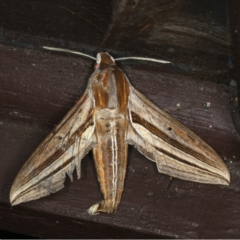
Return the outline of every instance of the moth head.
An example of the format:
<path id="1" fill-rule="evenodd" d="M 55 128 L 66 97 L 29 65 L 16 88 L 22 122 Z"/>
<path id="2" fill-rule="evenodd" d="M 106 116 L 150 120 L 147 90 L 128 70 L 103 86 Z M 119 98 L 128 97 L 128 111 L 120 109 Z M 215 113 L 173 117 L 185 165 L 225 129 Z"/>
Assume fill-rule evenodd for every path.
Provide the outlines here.
<path id="1" fill-rule="evenodd" d="M 102 52 L 98 53 L 96 57 L 97 59 L 95 64 L 94 69 L 103 68 L 107 67 L 111 65 L 116 65 L 115 62 L 114 58 L 111 56 L 106 52 Z"/>

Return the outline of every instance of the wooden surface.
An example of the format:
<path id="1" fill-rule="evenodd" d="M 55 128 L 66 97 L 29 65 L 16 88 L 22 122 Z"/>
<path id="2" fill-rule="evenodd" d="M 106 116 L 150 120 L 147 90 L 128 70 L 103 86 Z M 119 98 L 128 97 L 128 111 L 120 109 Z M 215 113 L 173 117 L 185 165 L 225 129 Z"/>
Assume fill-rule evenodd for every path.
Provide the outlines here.
<path id="1" fill-rule="evenodd" d="M 103 6 L 100 1 L 93 1 L 91 9 L 87 1 L 71 2 L 61 1 L 49 3 L 42 1 L 32 3 L 23 1 L 20 7 L 16 7 L 17 1 L 1 1 L 0 72 L 0 215 L 0 229 L 43 238 L 204 238 L 240 238 L 240 203 L 239 199 L 240 183 L 240 139 L 238 129 L 238 111 L 236 111 L 237 92 L 231 81 L 232 55 L 230 49 L 230 31 L 227 25 L 225 1 L 203 1 L 195 5 L 194 1 L 175 1 L 176 8 L 165 13 L 168 25 L 160 28 L 164 22 L 161 17 L 150 19 L 148 25 L 142 21 L 136 24 L 136 18 L 147 19 L 138 4 L 134 13 L 133 1 L 129 6 L 130 15 L 123 15 L 120 8 L 110 2 Z M 133 147 L 129 148 L 129 160 L 123 198 L 116 214 L 91 216 L 85 212 L 91 205 L 101 200 L 101 196 L 91 153 L 86 156 L 82 162 L 82 177 L 77 181 L 75 173 L 73 183 L 67 178 L 64 189 L 45 198 L 12 207 L 9 203 L 9 190 L 16 174 L 26 160 L 43 139 L 68 111 L 84 90 L 92 70 L 92 62 L 79 57 L 40 50 L 41 45 L 73 48 L 94 54 L 100 50 L 109 51 L 114 57 L 128 55 L 138 55 L 168 59 L 175 63 L 170 66 L 155 64 L 126 62 L 120 66 L 135 87 L 160 107 L 166 110 L 200 136 L 218 152 L 230 169 L 231 177 L 231 186 L 204 185 L 175 179 L 171 181 L 169 177 L 158 173 L 156 165 L 145 158 Z M 185 19 L 193 19 L 198 24 L 202 23 L 203 30 L 194 31 L 193 23 L 188 23 L 188 28 L 183 28 L 188 21 Z M 176 24 L 176 15 L 181 26 L 181 40 L 173 41 L 180 33 L 173 28 Z M 83 18 L 82 11 L 85 13 L 84 18 L 101 27 L 98 31 L 86 21 L 79 23 Z M 125 22 L 111 18 L 112 8 Z M 63 10 L 59 5 L 77 12 L 81 17 Z M 149 30 L 145 38 L 140 34 L 139 27 Z M 162 29 L 155 38 L 155 43 L 151 38 L 157 29 Z M 119 41 L 115 40 L 118 30 L 122 33 Z M 136 28 L 131 29 L 129 21 L 135 23 Z M 210 107 L 206 108 L 201 103 L 210 102 Z M 161 41 L 161 34 L 168 33 Z M 142 1 L 144 7 L 148 6 L 146 1 Z M 167 42 L 169 34 L 173 37 Z"/>

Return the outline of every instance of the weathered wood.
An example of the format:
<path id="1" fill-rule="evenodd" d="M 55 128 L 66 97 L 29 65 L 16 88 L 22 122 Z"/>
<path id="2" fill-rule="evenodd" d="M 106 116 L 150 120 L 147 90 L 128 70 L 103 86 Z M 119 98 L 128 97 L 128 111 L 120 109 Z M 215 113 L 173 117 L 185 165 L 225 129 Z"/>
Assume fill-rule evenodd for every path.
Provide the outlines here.
<path id="1" fill-rule="evenodd" d="M 232 112 L 237 90 L 231 86 L 205 80 L 221 80 L 227 83 L 230 79 L 229 64 L 231 53 L 226 50 L 228 45 L 211 43 L 212 48 L 200 43 L 202 50 L 198 50 L 199 45 L 195 44 L 185 47 L 172 39 L 163 46 L 150 44 L 149 37 L 137 36 L 135 41 L 130 41 L 127 34 L 110 49 L 101 45 L 104 34 L 75 15 L 57 6 L 62 5 L 78 13 L 85 13 L 88 18 L 107 32 L 106 22 L 110 21 L 111 11 L 110 2 L 103 5 L 102 1 L 81 1 L 77 3 L 60 1 L 56 2 L 42 1 L 32 3 L 23 2 L 21 8 L 16 0 L 1 1 L 1 12 L 0 85 L 0 159 L 1 163 L 0 174 L 0 229 L 7 230 L 44 238 L 78 238 L 83 237 L 100 238 L 152 238 L 156 237 L 187 238 L 238 238 L 240 234 L 240 204 L 239 200 L 240 164 L 239 146 L 240 140 L 232 118 L 238 112 Z M 121 64 L 121 68 L 129 78 L 132 84 L 156 104 L 166 110 L 196 133 L 217 151 L 229 167 L 232 179 L 229 187 L 199 184 L 173 179 L 158 173 L 155 164 L 149 161 L 134 149 L 130 147 L 129 158 L 125 187 L 121 203 L 116 214 L 90 217 L 85 210 L 101 198 L 91 153 L 84 158 L 82 165 L 82 178 L 77 182 L 75 174 L 73 184 L 67 179 L 65 188 L 59 192 L 42 199 L 10 208 L 9 191 L 14 178 L 22 165 L 42 140 L 70 109 L 86 87 L 88 78 L 92 72 L 91 61 L 82 58 L 37 50 L 40 45 L 51 45 L 57 47 L 66 47 L 84 50 L 89 53 L 97 53 L 100 49 L 110 51 L 113 56 L 136 55 L 164 58 L 176 61 L 176 66 L 169 67 L 152 64 L 127 62 Z M 185 1 L 181 8 L 174 10 L 181 16 L 196 18 L 210 26 L 212 21 L 223 29 L 220 35 L 225 36 L 228 31 L 224 13 L 225 1 L 210 1 Z M 204 102 L 210 102 L 210 107 L 206 109 L 200 105 Z M 90 4 L 96 8 L 91 13 Z M 194 33 L 192 39 L 200 39 Z M 197 71 L 193 71 L 194 66 L 198 66 Z M 23 47 L 15 47 L 11 44 L 19 45 Z M 215 65 L 214 71 L 208 71 Z M 31 51 L 30 46 L 36 49 Z M 133 34 L 130 39 L 135 39 Z"/>
<path id="2" fill-rule="evenodd" d="M 231 72 L 232 82 L 235 87 L 237 86 L 238 92 L 238 98 L 235 99 L 235 102 L 233 106 L 233 112 L 236 114 L 233 114 L 233 118 L 235 125 L 235 126 L 238 131 L 239 134 L 240 132 L 240 111 L 239 107 L 240 99 L 240 77 L 239 79 L 240 73 L 240 43 L 239 39 L 240 39 L 239 35 L 240 31 L 240 18 L 237 9 L 239 9 L 240 7 L 240 1 L 228 0 L 228 6 L 229 20 L 233 42 L 233 47 L 234 67 Z"/>
<path id="3" fill-rule="evenodd" d="M 85 86 L 90 68 L 86 60 L 29 50 L 2 46 L 1 51 L 1 78 L 5 81 L 1 81 L 1 162 L 0 176 L 1 190 L 0 200 L 3 214 L 1 220 L 2 229 L 17 231 L 43 237 L 51 236 L 52 226 L 57 229 L 58 237 L 75 237 L 87 234 L 85 222 L 90 222 L 92 227 L 102 223 L 106 227 L 101 230 L 102 237 L 109 237 L 107 230 L 114 223 L 114 227 L 149 234 L 167 237 L 218 237 L 222 236 L 231 237 L 237 236 L 238 216 L 240 205 L 237 197 L 239 164 L 238 153 L 239 140 L 231 120 L 231 98 L 235 96 L 232 87 L 216 84 L 209 82 L 199 82 L 191 78 L 177 76 L 170 74 L 152 73 L 127 68 L 123 69 L 134 85 L 158 105 L 169 110 L 176 108 L 176 104 L 180 103 L 182 107 L 194 106 L 186 110 L 171 111 L 172 115 L 181 121 L 198 134 L 215 149 L 224 159 L 231 171 L 232 181 L 230 187 L 215 186 L 192 183 L 179 180 L 170 181 L 169 177 L 158 173 L 155 164 L 150 162 L 134 149 L 130 147 L 129 162 L 124 193 L 117 213 L 113 215 L 101 215 L 89 217 L 85 210 L 93 203 L 100 199 L 100 193 L 92 158 L 91 154 L 85 157 L 82 166 L 82 177 L 78 182 L 75 175 L 74 182 L 66 181 L 66 187 L 59 192 L 42 199 L 11 208 L 9 204 L 9 189 L 17 172 L 28 157 L 45 136 L 67 111 L 82 92 Z M 81 230 L 74 228 L 62 234 L 61 226 L 56 222 L 44 227 L 45 231 L 33 232 L 19 226 L 27 224 L 24 218 L 29 219 L 29 212 L 34 215 L 36 220 L 39 212 L 42 220 L 37 221 L 40 226 L 45 219 L 44 214 L 55 216 L 56 220 L 62 216 L 66 216 L 66 227 L 76 220 L 82 222 Z M 207 110 L 202 107 L 193 107 L 203 102 L 210 102 L 212 106 Z M 16 229 L 13 222 L 9 223 L 9 215 L 13 214 L 18 221 Z M 119 237 L 125 237 L 120 233 Z"/>
<path id="4" fill-rule="evenodd" d="M 225 0 L 216 0 L 210 1 L 206 0 L 198 1 L 171 0 L 151 1 L 147 0 L 135 1 L 130 0 L 124 1 L 104 1 L 98 0 L 58 1 L 30 1 L 22 2 L 20 6 L 17 0 L 4 1 L 1 5 L 0 11 L 1 21 L 1 34 L 0 39 L 2 43 L 38 48 L 43 45 L 76 49 L 95 54 L 100 51 L 111 50 L 111 54 L 116 53 L 121 56 L 132 55 L 138 55 L 166 59 L 174 62 L 175 70 L 181 73 L 195 75 L 202 79 L 228 83 L 230 79 L 228 74 L 231 61 L 231 38 L 228 25 Z"/>

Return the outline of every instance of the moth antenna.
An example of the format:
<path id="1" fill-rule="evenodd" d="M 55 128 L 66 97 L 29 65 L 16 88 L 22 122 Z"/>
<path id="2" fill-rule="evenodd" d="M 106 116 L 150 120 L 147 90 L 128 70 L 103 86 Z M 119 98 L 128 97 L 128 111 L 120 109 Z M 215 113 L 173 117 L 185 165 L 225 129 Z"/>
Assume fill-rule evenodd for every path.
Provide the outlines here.
<path id="1" fill-rule="evenodd" d="M 115 61 L 127 60 L 129 59 L 138 60 L 142 60 L 156 62 L 166 64 L 171 64 L 172 62 L 164 60 L 152 58 L 139 57 L 133 56 L 131 57 L 126 57 L 120 58 L 116 58 Z"/>
<path id="2" fill-rule="evenodd" d="M 42 46 L 42 48 L 53 51 L 57 51 L 70 53 L 83 56 L 96 60 L 96 58 L 90 55 L 80 52 L 67 49 L 62 48 L 58 48 L 52 47 Z"/>
<path id="3" fill-rule="evenodd" d="M 156 62 L 166 64 L 171 64 L 172 62 L 164 60 L 152 58 L 139 57 L 134 56 L 130 57 L 116 58 L 115 61 L 130 60 L 128 59 L 137 60 L 142 60 Z M 57 51 L 70 53 L 83 56 L 90 58 L 94 60 L 96 60 L 96 58 L 90 55 L 80 52 L 63 48 L 58 48 L 52 47 L 42 46 L 42 48 L 53 51 Z"/>

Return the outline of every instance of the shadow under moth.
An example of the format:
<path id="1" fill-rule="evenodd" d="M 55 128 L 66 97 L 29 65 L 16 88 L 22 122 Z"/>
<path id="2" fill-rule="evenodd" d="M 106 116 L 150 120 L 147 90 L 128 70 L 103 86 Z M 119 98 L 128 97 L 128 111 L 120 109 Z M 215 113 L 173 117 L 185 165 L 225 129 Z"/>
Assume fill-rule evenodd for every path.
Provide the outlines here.
<path id="1" fill-rule="evenodd" d="M 66 174 L 73 180 L 72 174 L 75 169 L 79 180 L 81 169 L 81 161 L 88 152 L 92 150 L 99 183 L 103 197 L 102 201 L 95 204 L 87 210 L 92 215 L 102 212 L 111 213 L 117 210 L 123 191 L 126 172 L 128 149 L 128 144 L 132 145 L 147 158 L 156 163 L 159 172 L 177 178 L 201 183 L 230 185 L 230 175 L 226 166 L 218 154 L 206 143 L 190 130 L 154 104 L 132 86 L 126 76 L 116 64 L 114 59 L 107 53 L 102 52 L 97 54 L 95 70 L 89 79 L 86 90 L 74 106 L 63 119 L 38 147 L 23 166 L 16 177 L 10 192 L 10 202 L 14 205 L 44 197 L 63 188 Z M 45 49 L 77 53 L 69 50 L 45 47 Z"/>

